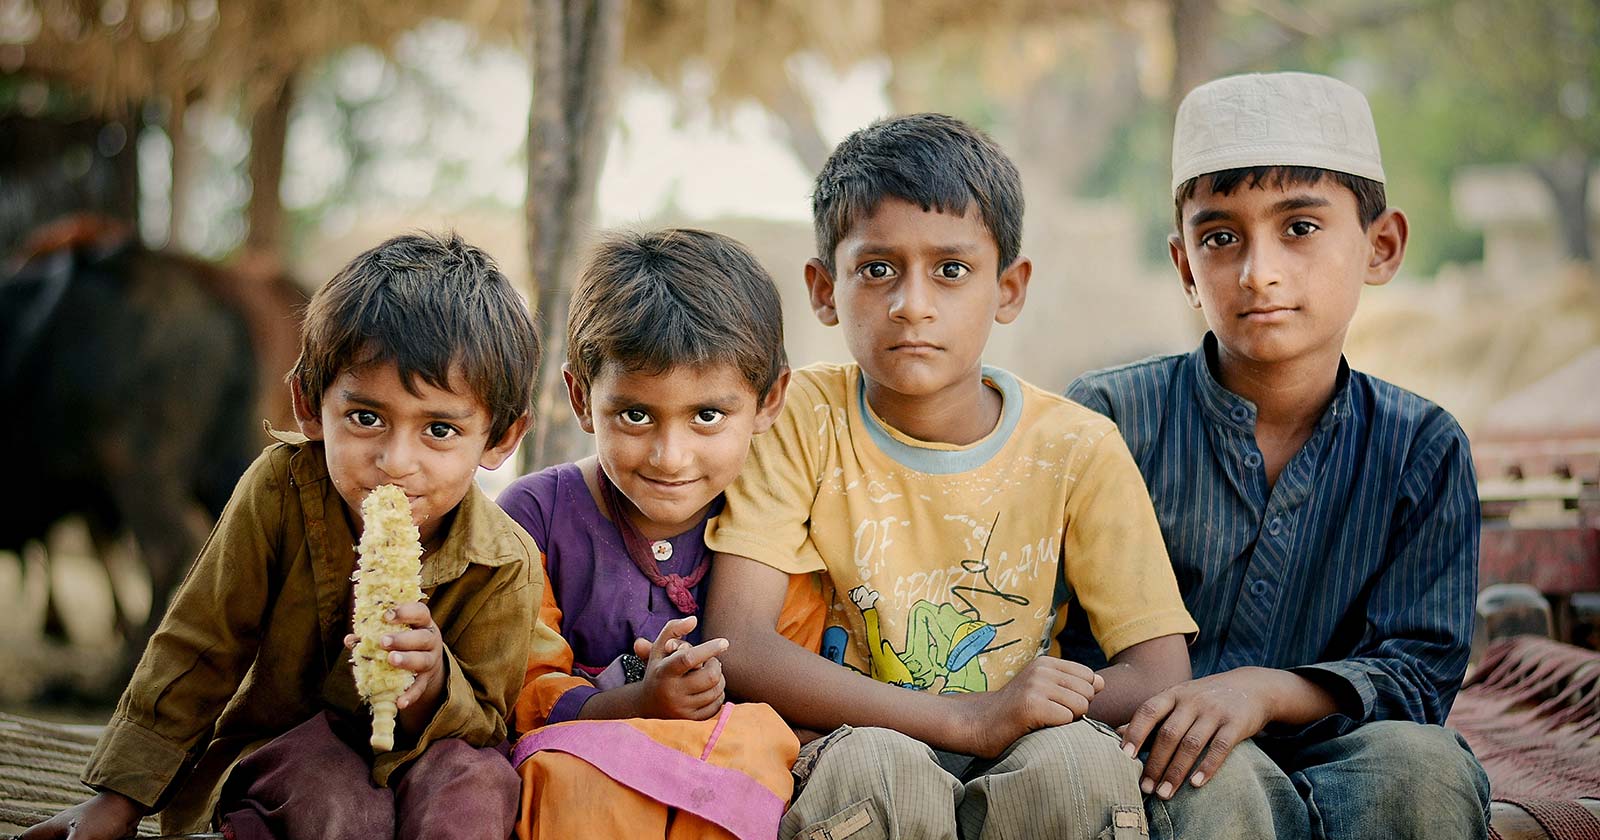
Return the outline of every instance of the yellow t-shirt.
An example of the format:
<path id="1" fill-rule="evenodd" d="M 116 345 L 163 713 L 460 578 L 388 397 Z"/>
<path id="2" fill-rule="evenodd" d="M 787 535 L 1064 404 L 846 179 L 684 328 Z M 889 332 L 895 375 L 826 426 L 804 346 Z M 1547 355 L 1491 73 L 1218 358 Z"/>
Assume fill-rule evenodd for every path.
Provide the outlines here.
<path id="1" fill-rule="evenodd" d="M 1112 422 L 1082 406 L 1024 383 L 1001 369 L 985 367 L 984 381 L 1003 397 L 1002 417 L 991 434 L 967 447 L 917 441 L 888 426 L 868 407 L 858 365 L 814 365 L 794 372 L 784 410 L 771 431 L 756 438 L 744 471 L 727 491 L 724 512 L 708 524 L 705 542 L 716 551 L 750 558 L 791 574 L 825 569 L 832 581 L 831 604 L 821 654 L 882 681 L 922 690 L 958 692 L 997 690 L 1038 654 L 1059 652 L 1054 640 L 1072 604 L 1087 611 L 1091 629 L 1108 657 L 1149 638 L 1198 630 L 1184 607 L 1142 477 Z"/>

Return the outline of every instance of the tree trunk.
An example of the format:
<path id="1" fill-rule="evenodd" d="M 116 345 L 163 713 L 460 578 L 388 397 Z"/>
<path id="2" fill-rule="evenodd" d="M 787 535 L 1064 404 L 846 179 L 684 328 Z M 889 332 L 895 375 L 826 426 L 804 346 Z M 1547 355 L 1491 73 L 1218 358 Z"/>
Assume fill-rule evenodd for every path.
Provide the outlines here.
<path id="1" fill-rule="evenodd" d="M 249 175 L 252 187 L 247 209 L 248 231 L 245 243 L 246 250 L 282 261 L 284 250 L 284 215 L 280 194 L 289 119 L 294 93 L 294 81 L 291 73 L 255 110 L 250 128 L 251 140 Z"/>
<path id="2" fill-rule="evenodd" d="M 782 138 L 801 163 L 809 176 L 814 176 L 821 170 L 832 150 L 832 146 L 824 136 L 817 121 L 814 106 L 808 94 L 793 78 L 786 74 L 783 79 L 775 101 L 771 104 L 770 109 L 782 128 Z"/>
<path id="3" fill-rule="evenodd" d="M 188 105 L 187 96 L 173 95 L 166 129 L 171 149 L 170 161 L 171 175 L 169 193 L 168 245 L 181 251 L 193 252 L 195 243 L 191 234 L 187 233 L 191 220 L 196 165 L 194 144 L 187 134 L 186 123 Z"/>
<path id="4" fill-rule="evenodd" d="M 580 457 L 586 446 L 575 423 L 570 422 L 561 370 L 568 306 L 582 228 L 592 220 L 597 180 L 605 157 L 623 38 L 624 0 L 530 0 L 533 53 L 533 93 L 529 119 L 526 213 L 529 264 L 537 290 L 536 325 L 544 345 L 537 378 L 536 421 L 520 457 L 523 471 Z"/>
<path id="5" fill-rule="evenodd" d="M 1171 26 L 1174 53 L 1173 76 L 1169 93 L 1170 110 L 1174 113 L 1182 99 L 1193 88 L 1209 80 L 1214 73 L 1216 20 L 1218 15 L 1217 0 L 1171 0 Z"/>
<path id="6" fill-rule="evenodd" d="M 1593 262 L 1593 251 L 1590 238 L 1591 200 L 1589 191 L 1590 173 L 1593 167 L 1593 159 L 1583 151 L 1573 151 L 1558 158 L 1534 165 L 1534 170 L 1550 194 L 1554 206 L 1555 218 L 1559 228 L 1564 254 L 1569 261 L 1588 264 Z"/>

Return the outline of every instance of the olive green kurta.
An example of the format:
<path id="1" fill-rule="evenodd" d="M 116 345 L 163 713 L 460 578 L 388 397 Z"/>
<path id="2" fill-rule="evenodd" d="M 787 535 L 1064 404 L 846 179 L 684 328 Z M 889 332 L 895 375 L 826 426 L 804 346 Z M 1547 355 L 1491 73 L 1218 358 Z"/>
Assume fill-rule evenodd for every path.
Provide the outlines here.
<path id="1" fill-rule="evenodd" d="M 233 765 L 247 753 L 325 709 L 363 715 L 343 638 L 350 628 L 351 576 L 357 563 L 350 520 L 328 476 L 322 444 L 279 433 L 281 443 L 268 447 L 245 474 L 149 645 L 82 777 L 89 786 L 120 792 L 149 807 L 162 809 L 162 828 L 170 832 L 201 830 L 210 822 L 222 782 Z M 531 644 L 559 644 L 559 638 L 535 627 L 544 581 L 537 548 L 527 534 L 474 486 L 455 511 L 441 548 L 423 557 L 422 589 L 445 646 L 446 684 L 439 708 L 420 738 L 397 732 L 396 750 L 376 756 L 371 778 L 380 785 L 435 740 L 459 737 L 479 747 L 497 744 L 507 736 L 506 717 L 519 692 Z"/>

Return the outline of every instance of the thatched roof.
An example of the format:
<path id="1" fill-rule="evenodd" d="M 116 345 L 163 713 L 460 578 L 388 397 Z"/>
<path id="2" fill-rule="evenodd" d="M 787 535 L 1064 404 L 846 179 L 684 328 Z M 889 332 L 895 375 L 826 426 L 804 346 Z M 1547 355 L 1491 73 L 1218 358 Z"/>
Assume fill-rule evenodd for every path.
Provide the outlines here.
<path id="1" fill-rule="evenodd" d="M 97 110 L 115 111 L 140 101 L 238 92 L 248 103 L 275 90 L 293 71 L 345 46 L 362 43 L 387 51 L 401 35 L 427 20 L 445 18 L 462 21 L 505 40 L 522 33 L 526 4 L 517 0 L 472 0 L 450 3 L 433 0 L 86 0 L 12 0 L 0 3 L 0 72 L 21 71 L 56 79 L 87 93 Z"/>

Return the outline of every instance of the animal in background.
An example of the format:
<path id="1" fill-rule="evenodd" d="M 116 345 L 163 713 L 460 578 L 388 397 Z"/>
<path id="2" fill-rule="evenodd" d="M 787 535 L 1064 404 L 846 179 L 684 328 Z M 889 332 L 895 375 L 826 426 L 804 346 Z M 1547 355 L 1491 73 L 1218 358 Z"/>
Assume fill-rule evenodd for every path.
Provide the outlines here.
<path id="1" fill-rule="evenodd" d="M 148 620 L 135 627 L 118 604 L 117 624 L 125 639 L 120 677 L 126 677 L 163 614 L 169 598 L 246 466 L 267 442 L 261 428 L 264 416 L 285 424 L 290 413 L 282 377 L 292 361 L 304 295 L 280 275 L 259 276 L 140 246 L 122 224 L 82 215 L 40 229 L 0 284 L 0 419 L 12 485 L 0 517 L 0 549 L 18 551 L 66 515 L 83 515 L 98 548 L 131 531 L 151 579 L 152 601 Z M 52 592 L 48 615 L 60 609 Z"/>

